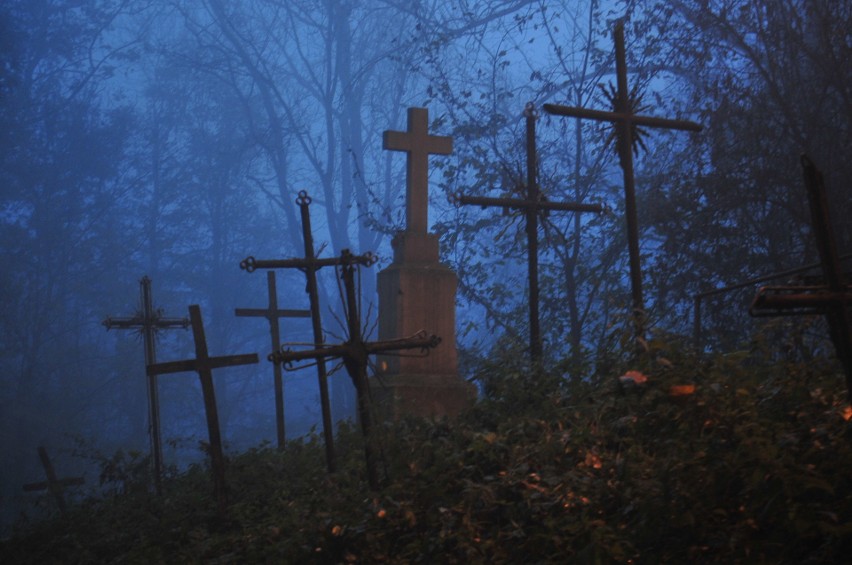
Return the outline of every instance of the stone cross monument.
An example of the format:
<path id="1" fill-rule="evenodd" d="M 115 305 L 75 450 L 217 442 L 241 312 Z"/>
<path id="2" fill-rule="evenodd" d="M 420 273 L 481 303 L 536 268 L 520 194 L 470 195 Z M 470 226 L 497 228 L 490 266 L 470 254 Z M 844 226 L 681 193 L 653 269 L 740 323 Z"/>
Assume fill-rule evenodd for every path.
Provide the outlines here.
<path id="1" fill-rule="evenodd" d="M 384 131 L 383 149 L 407 152 L 406 203 L 406 228 L 392 239 L 393 262 L 378 274 L 379 314 L 378 332 L 380 341 L 411 337 L 422 331 L 441 337 L 441 344 L 428 356 L 384 356 L 379 358 L 373 389 L 377 404 L 387 417 L 396 418 L 405 415 L 432 417 L 456 415 L 471 403 L 475 395 L 474 387 L 459 377 L 457 369 L 457 354 L 455 342 L 455 299 L 458 280 L 454 272 L 440 262 L 438 236 L 428 232 L 428 159 L 430 154 L 449 155 L 452 151 L 452 138 L 428 134 L 428 111 L 424 108 L 408 108 L 408 132 Z"/>

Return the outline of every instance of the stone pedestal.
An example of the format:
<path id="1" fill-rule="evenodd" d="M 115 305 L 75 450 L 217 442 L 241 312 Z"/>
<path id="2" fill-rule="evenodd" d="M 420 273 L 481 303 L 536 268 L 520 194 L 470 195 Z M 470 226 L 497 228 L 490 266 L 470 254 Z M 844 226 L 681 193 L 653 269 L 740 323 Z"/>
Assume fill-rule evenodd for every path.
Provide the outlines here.
<path id="1" fill-rule="evenodd" d="M 473 403 L 476 388 L 459 377 L 457 369 L 457 356 L 455 336 L 455 302 L 457 279 L 455 273 L 439 261 L 437 234 L 408 232 L 398 233 L 392 241 L 394 261 L 378 274 L 379 315 L 378 340 L 409 337 L 422 330 L 440 337 L 442 343 L 425 357 L 407 356 L 380 356 L 377 360 L 377 377 L 372 380 L 371 386 L 377 407 L 385 416 L 396 419 L 404 415 L 428 417 L 454 416 Z M 418 355 L 413 351 L 407 355 Z"/>

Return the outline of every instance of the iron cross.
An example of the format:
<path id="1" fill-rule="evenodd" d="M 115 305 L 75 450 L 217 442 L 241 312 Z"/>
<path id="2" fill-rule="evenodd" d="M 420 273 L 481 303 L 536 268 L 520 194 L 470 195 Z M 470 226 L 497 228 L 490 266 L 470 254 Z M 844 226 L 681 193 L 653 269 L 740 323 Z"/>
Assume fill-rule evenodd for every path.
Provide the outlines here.
<path id="1" fill-rule="evenodd" d="M 23 485 L 23 491 L 28 492 L 46 490 L 53 496 L 58 508 L 63 515 L 66 511 L 66 504 L 63 492 L 65 487 L 70 486 L 80 486 L 86 483 L 83 477 L 76 477 L 59 479 L 44 447 L 40 445 L 37 450 L 41 462 L 45 472 L 46 481 L 27 484 Z"/>
<path id="2" fill-rule="evenodd" d="M 273 352 L 280 347 L 280 333 L 279 318 L 308 318 L 312 313 L 308 310 L 278 309 L 275 271 L 267 271 L 268 305 L 265 309 L 235 308 L 235 315 L 241 317 L 262 317 L 267 319 L 270 327 L 271 342 Z M 284 397 L 283 384 L 281 370 L 278 365 L 273 364 L 277 440 L 279 449 L 283 449 L 286 439 L 285 430 Z"/>
<path id="3" fill-rule="evenodd" d="M 160 330 L 181 328 L 186 329 L 191 322 L 186 318 L 171 318 L 163 316 L 161 310 L 153 307 L 151 284 L 151 279 L 144 275 L 140 282 L 141 310 L 132 317 L 106 318 L 102 323 L 108 329 L 138 330 L 143 336 L 145 351 L 145 362 L 146 366 L 156 363 L 156 332 Z M 150 434 L 152 445 L 152 456 L 154 471 L 154 481 L 157 492 L 161 491 L 161 478 L 163 467 L 160 426 L 157 375 L 148 375 L 148 397 Z"/>
<path id="4" fill-rule="evenodd" d="M 309 210 L 311 199 L 305 191 L 300 191 L 296 203 L 299 205 L 302 223 L 305 254 L 305 258 L 266 260 L 258 260 L 251 256 L 240 262 L 240 268 L 250 273 L 258 269 L 297 268 L 305 273 L 307 283 L 306 290 L 309 296 L 314 343 L 321 344 L 324 340 L 321 322 L 318 288 L 316 274 L 317 270 L 324 267 L 341 265 L 343 257 L 336 257 L 320 259 L 315 257 Z M 336 459 L 334 449 L 334 439 L 327 379 L 327 373 L 324 359 L 320 358 L 317 362 L 318 385 L 320 396 L 327 467 L 329 472 L 334 472 L 336 468 Z M 346 258 L 362 265 L 372 265 L 378 258 L 370 253 L 358 256 L 353 255 L 347 251 Z"/>
<path id="5" fill-rule="evenodd" d="M 524 212 L 528 251 L 530 358 L 534 363 L 540 361 L 542 352 L 539 317 L 538 252 L 538 226 L 539 216 L 550 211 L 593 212 L 600 213 L 605 211 L 604 206 L 593 204 L 551 202 L 546 199 L 540 189 L 538 182 L 538 161 L 537 156 L 535 123 L 537 116 L 534 106 L 530 103 L 525 106 L 527 166 L 526 199 L 500 198 L 469 196 L 458 194 L 453 197 L 454 201 L 462 205 L 478 205 L 484 208 L 489 206 L 507 209 L 519 209 Z"/>
<path id="6" fill-rule="evenodd" d="M 635 115 L 627 83 L 627 74 L 623 22 L 618 22 L 614 32 L 616 64 L 617 87 L 613 111 L 605 111 L 551 104 L 544 104 L 544 110 L 550 114 L 571 117 L 613 122 L 616 127 L 617 149 L 623 174 L 631 287 L 632 303 L 636 337 L 641 338 L 644 334 L 644 300 L 643 296 L 638 224 L 636 206 L 634 168 L 632 146 L 637 126 L 690 131 L 699 131 L 703 128 L 695 122 Z"/>
<path id="7" fill-rule="evenodd" d="M 190 305 L 189 310 L 196 355 L 194 359 L 153 364 L 147 366 L 147 374 L 156 375 L 183 372 L 197 372 L 201 382 L 209 440 L 211 463 L 213 473 L 215 493 L 220 511 L 224 512 L 227 503 L 224 459 L 216 400 L 212 377 L 212 369 L 258 363 L 257 353 L 226 356 L 210 357 L 208 351 L 200 307 L 196 305 Z"/>
<path id="8" fill-rule="evenodd" d="M 825 316 L 828 323 L 830 336 L 835 347 L 836 353 L 845 371 L 848 395 L 852 402 L 852 321 L 849 308 L 852 303 L 852 284 L 842 270 L 836 242 L 831 226 L 828 203 L 822 174 L 808 157 L 803 155 L 801 159 L 811 215 L 811 224 L 818 251 L 823 277 L 821 284 L 802 286 L 770 286 L 760 288 L 749 311 L 753 316 L 808 315 L 820 314 Z"/>
<path id="9" fill-rule="evenodd" d="M 358 402 L 358 413 L 363 435 L 368 482 L 372 490 L 379 490 L 377 451 L 372 431 L 372 412 L 367 371 L 369 356 L 378 353 L 411 349 L 426 351 L 435 347 L 440 343 L 440 338 L 422 333 L 410 338 L 373 342 L 365 342 L 362 335 L 354 277 L 354 270 L 360 262 L 347 250 L 343 250 L 339 262 L 345 292 L 348 339 L 345 343 L 334 346 L 326 346 L 320 342 L 316 343 L 314 349 L 303 351 L 276 351 L 269 356 L 270 361 L 287 365 L 299 360 L 340 358 L 353 382 Z"/>
<path id="10" fill-rule="evenodd" d="M 406 195 L 406 231 L 424 234 L 428 232 L 428 158 L 430 154 L 448 155 L 452 153 L 452 137 L 436 136 L 428 134 L 428 110 L 424 108 L 408 108 L 408 131 L 403 132 L 387 130 L 383 133 L 383 149 L 407 152 Z"/>

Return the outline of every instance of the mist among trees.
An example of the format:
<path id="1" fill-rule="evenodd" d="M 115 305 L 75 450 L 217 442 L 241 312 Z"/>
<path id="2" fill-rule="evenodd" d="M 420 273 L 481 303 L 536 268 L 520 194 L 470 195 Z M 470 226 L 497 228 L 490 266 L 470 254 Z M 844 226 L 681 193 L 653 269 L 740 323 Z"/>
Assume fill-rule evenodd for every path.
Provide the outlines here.
<path id="1" fill-rule="evenodd" d="M 607 109 L 607 85 L 615 83 L 612 32 L 616 20 L 626 20 L 627 66 L 644 114 L 694 120 L 705 126 L 701 134 L 649 131 L 636 159 L 638 210 L 650 334 L 691 341 L 693 294 L 817 261 L 798 158 L 805 151 L 825 173 L 841 255 L 852 247 L 852 63 L 852 2 L 828 0 L 643 0 L 585 1 L 503 0 L 412 2 L 385 0 L 227 2 L 223 0 L 6 0 L 0 8 L 0 309 L 0 473 L 2 521 L 14 521 L 24 504 L 20 486 L 42 476 L 35 448 L 47 445 L 62 475 L 83 474 L 88 458 L 149 449 L 142 345 L 137 333 L 104 330 L 103 318 L 134 314 L 142 275 L 152 278 L 155 305 L 170 316 L 187 316 L 187 304 L 202 305 L 211 355 L 257 350 L 265 358 L 269 339 L 264 321 L 234 317 L 234 308 L 260 306 L 266 298 L 265 277 L 238 269 L 244 257 L 301 257 L 303 248 L 296 193 L 310 194 L 314 237 L 324 256 L 371 251 L 383 258 L 360 281 L 369 326 L 375 322 L 375 272 L 390 262 L 390 236 L 403 226 L 405 159 L 381 147 L 382 130 L 404 130 L 407 107 L 428 106 L 432 132 L 454 137 L 454 155 L 431 160 L 430 225 L 441 237 L 442 259 L 459 274 L 458 337 L 464 375 L 472 378 L 485 361 L 522 356 L 527 340 L 523 217 L 451 204 L 451 194 L 509 195 L 524 183 L 524 106 L 551 103 Z M 542 115 L 538 123 L 541 188 L 552 201 L 599 202 L 613 209 L 609 215 L 550 214 L 539 232 L 545 362 L 573 380 L 607 368 L 626 351 L 630 303 L 622 183 L 609 125 Z M 225 442 L 233 451 L 275 438 L 271 372 L 266 362 L 215 375 Z M 174 374 L 159 379 L 166 464 L 183 465 L 201 458 L 204 415 L 197 378 Z M 754 288 L 713 296 L 703 308 L 701 349 L 726 353 L 746 346 L 760 326 L 746 314 Z M 778 355 L 801 359 L 834 354 L 821 321 L 777 320 L 760 323 L 778 342 Z M 287 436 L 299 437 L 320 423 L 315 374 L 310 369 L 286 377 Z M 331 272 L 320 274 L 328 338 L 343 335 L 337 282 Z M 283 308 L 307 308 L 303 274 L 279 272 L 279 303 Z M 158 339 L 159 360 L 184 359 L 192 349 L 190 332 L 166 331 Z M 344 371 L 331 376 L 335 419 L 354 418 L 352 388 Z M 282 322 L 283 341 L 309 342 L 310 325 L 303 319 Z"/>

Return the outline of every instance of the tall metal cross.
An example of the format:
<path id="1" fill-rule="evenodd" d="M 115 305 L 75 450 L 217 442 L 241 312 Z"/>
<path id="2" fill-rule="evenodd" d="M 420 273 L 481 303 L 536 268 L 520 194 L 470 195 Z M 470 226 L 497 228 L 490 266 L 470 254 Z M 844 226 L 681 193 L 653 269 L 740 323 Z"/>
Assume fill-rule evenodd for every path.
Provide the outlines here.
<path id="1" fill-rule="evenodd" d="M 267 271 L 268 305 L 265 309 L 239 308 L 235 309 L 235 315 L 242 317 L 262 317 L 267 319 L 269 323 L 272 347 L 273 352 L 280 347 L 280 333 L 279 318 L 309 318 L 312 313 L 308 310 L 278 309 L 275 271 Z M 279 365 L 273 363 L 274 389 L 275 398 L 277 439 L 279 450 L 284 447 L 286 439 L 285 431 L 284 394 L 281 370 Z"/>
<path id="2" fill-rule="evenodd" d="M 363 435 L 368 482 L 372 490 L 378 490 L 380 485 L 377 464 L 377 449 L 372 431 L 372 412 L 367 371 L 369 356 L 379 353 L 409 349 L 419 349 L 425 352 L 437 346 L 441 341 L 436 335 L 428 336 L 423 332 L 409 338 L 372 342 L 365 342 L 362 335 L 354 277 L 355 266 L 363 263 L 345 249 L 338 260 L 345 289 L 348 340 L 343 344 L 327 346 L 320 342 L 316 343 L 314 349 L 298 351 L 283 350 L 272 353 L 268 358 L 276 364 L 289 365 L 296 361 L 341 358 L 354 386 L 358 401 L 359 418 Z"/>
<path id="3" fill-rule="evenodd" d="M 424 234 L 428 232 L 428 158 L 430 154 L 448 155 L 452 153 L 452 137 L 436 136 L 428 134 L 428 110 L 424 108 L 408 108 L 408 131 L 403 132 L 387 130 L 383 132 L 383 149 L 407 152 L 406 203 L 406 231 Z"/>
<path id="4" fill-rule="evenodd" d="M 46 490 L 53 496 L 58 508 L 63 515 L 66 511 L 66 504 L 63 492 L 65 487 L 72 486 L 80 486 L 86 483 L 83 477 L 58 478 L 44 446 L 39 446 L 37 450 L 41 462 L 45 472 L 46 481 L 27 484 L 23 485 L 23 491 L 28 492 Z"/>
<path id="5" fill-rule="evenodd" d="M 108 329 L 136 330 L 142 334 L 144 342 L 145 366 L 156 363 L 156 333 L 161 330 L 174 329 L 180 328 L 185 329 L 190 325 L 190 320 L 186 318 L 171 318 L 163 316 L 162 311 L 153 307 L 151 280 L 147 275 L 140 280 L 141 310 L 131 317 L 107 318 L 101 323 Z M 159 494 L 161 490 L 161 477 L 163 469 L 157 379 L 157 375 L 148 375 L 148 389 L 149 425 L 155 488 Z"/>
<path id="6" fill-rule="evenodd" d="M 240 268 L 250 273 L 258 269 L 294 268 L 302 270 L 305 274 L 307 283 L 306 288 L 309 298 L 314 344 L 322 344 L 324 340 L 321 319 L 318 288 L 316 274 L 320 268 L 340 265 L 342 259 L 338 257 L 321 259 L 315 257 L 309 210 L 311 199 L 305 191 L 300 191 L 295 202 L 299 205 L 303 230 L 305 257 L 300 259 L 260 260 L 250 256 L 240 262 Z M 327 467 L 330 473 L 336 471 L 336 460 L 334 448 L 334 439 L 327 379 L 327 372 L 324 359 L 318 359 L 316 364 L 320 397 Z M 350 255 L 355 263 L 370 266 L 378 259 L 370 253 L 358 256 Z"/>
<path id="7" fill-rule="evenodd" d="M 538 250 L 538 224 L 540 216 L 550 211 L 592 212 L 601 213 L 606 210 L 602 205 L 558 202 L 549 202 L 540 189 L 538 182 L 538 166 L 535 124 L 537 114 L 533 105 L 529 103 L 525 108 L 526 128 L 527 176 L 525 199 L 481 197 L 458 194 L 453 197 L 454 201 L 461 205 L 478 205 L 484 208 L 490 206 L 522 210 L 525 216 L 528 253 L 530 357 L 533 362 L 539 362 L 542 354 L 542 346 L 539 319 Z"/>
<path id="8" fill-rule="evenodd" d="M 852 280 L 843 272 L 831 223 L 823 176 L 810 159 L 804 154 L 801 159 L 811 215 L 811 224 L 816 243 L 823 275 L 822 283 L 802 286 L 766 286 L 759 289 L 750 309 L 752 316 L 803 315 L 824 315 L 828 323 L 829 331 L 838 357 L 845 371 L 848 396 L 852 403 L 852 314 Z"/>
<path id="9" fill-rule="evenodd" d="M 617 149 L 623 174 L 632 302 L 636 337 L 644 337 L 644 301 L 643 296 L 638 224 L 636 206 L 634 168 L 632 147 L 637 135 L 637 128 L 641 126 L 655 128 L 691 131 L 700 131 L 702 126 L 691 121 L 668 119 L 634 114 L 634 104 L 628 88 L 623 22 L 618 22 L 614 32 L 617 81 L 617 89 L 613 102 L 615 108 L 611 111 L 605 111 L 551 104 L 544 104 L 544 110 L 550 114 L 571 117 L 613 122 L 616 127 Z"/>
<path id="10" fill-rule="evenodd" d="M 258 363 L 258 357 L 256 353 L 225 356 L 210 357 L 208 351 L 200 307 L 196 305 L 190 305 L 189 310 L 195 348 L 195 358 L 192 359 L 152 364 L 147 366 L 147 375 L 155 375 L 184 372 L 196 372 L 200 378 L 204 403 L 215 492 L 220 512 L 224 512 L 227 502 L 224 459 L 215 393 L 212 377 L 212 369 Z"/>

